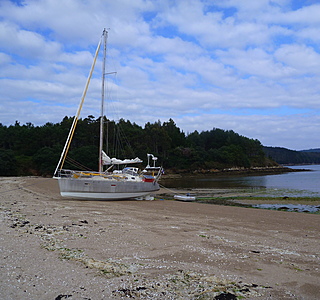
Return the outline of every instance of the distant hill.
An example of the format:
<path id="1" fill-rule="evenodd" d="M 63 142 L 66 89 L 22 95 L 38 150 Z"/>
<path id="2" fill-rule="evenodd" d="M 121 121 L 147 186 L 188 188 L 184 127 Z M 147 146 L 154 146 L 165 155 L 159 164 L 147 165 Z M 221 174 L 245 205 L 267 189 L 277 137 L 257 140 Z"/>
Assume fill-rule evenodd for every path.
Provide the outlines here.
<path id="1" fill-rule="evenodd" d="M 301 150 L 301 152 L 312 152 L 319 153 L 320 152 L 320 148 L 315 148 L 315 149 Z"/>
<path id="2" fill-rule="evenodd" d="M 280 164 L 286 165 L 295 164 L 320 164 L 320 148 L 307 150 L 297 151 L 284 148 L 280 147 L 263 147 L 263 150 L 267 157 L 268 157 Z"/>

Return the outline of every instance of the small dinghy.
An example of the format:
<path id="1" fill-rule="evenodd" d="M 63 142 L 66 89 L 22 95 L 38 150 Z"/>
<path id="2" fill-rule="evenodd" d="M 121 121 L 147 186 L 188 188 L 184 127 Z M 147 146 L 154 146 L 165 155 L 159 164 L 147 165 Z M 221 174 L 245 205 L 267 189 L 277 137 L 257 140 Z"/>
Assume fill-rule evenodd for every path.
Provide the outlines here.
<path id="1" fill-rule="evenodd" d="M 195 201 L 196 199 L 196 197 L 194 196 L 192 196 L 188 194 L 186 195 L 174 195 L 174 199 L 176 200 L 183 201 Z"/>

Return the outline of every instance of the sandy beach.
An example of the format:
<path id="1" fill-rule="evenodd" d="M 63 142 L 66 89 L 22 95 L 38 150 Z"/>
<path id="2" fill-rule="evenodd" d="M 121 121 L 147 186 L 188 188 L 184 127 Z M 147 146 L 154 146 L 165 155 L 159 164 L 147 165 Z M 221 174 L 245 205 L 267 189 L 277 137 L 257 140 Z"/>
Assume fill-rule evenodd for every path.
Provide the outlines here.
<path id="1" fill-rule="evenodd" d="M 15 299 L 165 299 L 320 299 L 320 215 L 185 202 L 167 200 L 141 201 L 90 201 L 68 200 L 60 198 L 57 181 L 50 178 L 0 178 L 1 220 L 1 248 L 0 299 Z"/>

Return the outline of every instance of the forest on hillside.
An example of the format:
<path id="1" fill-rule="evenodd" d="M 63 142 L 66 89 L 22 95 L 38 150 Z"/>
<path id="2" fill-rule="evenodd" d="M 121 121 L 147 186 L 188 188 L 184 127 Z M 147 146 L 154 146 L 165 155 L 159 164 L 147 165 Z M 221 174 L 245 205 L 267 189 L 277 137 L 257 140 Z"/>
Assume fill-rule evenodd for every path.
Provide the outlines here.
<path id="1" fill-rule="evenodd" d="M 284 148 L 280 147 L 264 147 L 264 151 L 266 155 L 280 164 L 287 165 L 310 164 L 320 164 L 320 154 L 319 149 L 313 149 L 301 151 L 297 151 Z"/>
<path id="2" fill-rule="evenodd" d="M 158 157 L 158 163 L 173 172 L 190 172 L 201 169 L 208 170 L 212 169 L 261 167 L 270 166 L 275 164 L 265 156 L 260 141 L 242 136 L 231 130 L 225 130 L 214 128 L 212 130 L 200 132 L 196 131 L 186 134 L 178 128 L 172 118 L 165 122 L 146 123 L 144 128 L 123 118 L 116 122 L 111 120 L 104 119 L 105 132 L 109 132 L 104 138 L 107 147 L 106 151 L 110 157 L 116 157 L 121 159 L 138 157 L 145 161 L 147 153 L 151 153 Z M 5 126 L 0 123 L 0 176 L 27 175 L 52 175 L 59 159 L 74 117 L 66 117 L 60 122 L 55 124 L 49 122 L 41 126 L 34 126 L 31 122 L 21 125 L 18 121 L 13 125 Z M 79 120 L 69 153 L 70 158 L 63 168 L 74 168 L 73 162 L 77 161 L 91 170 L 97 170 L 100 119 L 89 116 Z"/>

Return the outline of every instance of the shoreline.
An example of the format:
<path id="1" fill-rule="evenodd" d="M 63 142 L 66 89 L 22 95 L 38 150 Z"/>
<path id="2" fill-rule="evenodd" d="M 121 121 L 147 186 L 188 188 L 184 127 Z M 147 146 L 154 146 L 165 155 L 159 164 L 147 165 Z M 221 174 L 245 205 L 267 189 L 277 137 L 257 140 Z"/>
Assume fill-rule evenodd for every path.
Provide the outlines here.
<path id="1" fill-rule="evenodd" d="M 203 169 L 191 171 L 181 170 L 174 170 L 168 169 L 163 177 L 168 179 L 181 178 L 184 176 L 190 177 L 211 176 L 220 176 L 222 177 L 235 176 L 239 175 L 240 176 L 246 175 L 251 176 L 268 175 L 288 173 L 295 172 L 300 172 L 313 171 L 309 169 L 294 169 L 284 166 L 276 166 L 274 167 L 263 167 L 241 168 L 230 168 L 221 170 L 215 169 Z"/>
<path id="2" fill-rule="evenodd" d="M 312 300 L 317 298 L 320 292 L 320 271 L 318 267 L 320 256 L 320 224 L 318 215 L 205 204 L 163 200 L 147 201 L 91 201 L 67 200 L 60 197 L 56 180 L 49 178 L 17 178 L 0 178 L 1 220 L 1 253 L 2 265 L 0 295 L 3 299 L 86 299 L 123 299 L 127 298 L 146 299 L 214 299 L 219 296 L 236 297 L 230 299 L 281 299 Z"/>

